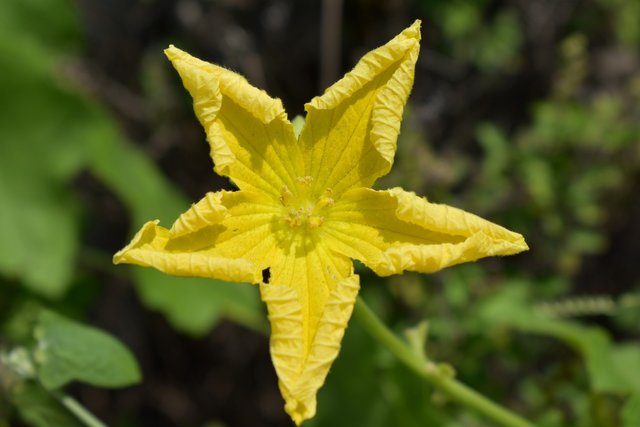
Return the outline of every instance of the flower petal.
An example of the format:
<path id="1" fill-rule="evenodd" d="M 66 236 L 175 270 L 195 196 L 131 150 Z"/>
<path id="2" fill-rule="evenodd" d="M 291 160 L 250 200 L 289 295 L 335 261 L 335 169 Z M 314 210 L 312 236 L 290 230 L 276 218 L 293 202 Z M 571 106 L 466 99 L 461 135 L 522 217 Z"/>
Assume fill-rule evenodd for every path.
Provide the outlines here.
<path id="1" fill-rule="evenodd" d="M 349 191 L 335 205 L 329 218 L 322 227 L 328 237 L 327 242 L 328 246 L 350 257 L 360 260 L 381 276 L 401 273 L 406 270 L 422 272 L 433 272 L 457 264 L 495 255 L 510 255 L 529 249 L 522 236 L 474 215 L 450 206 L 430 203 L 425 199 L 397 188 L 385 191 L 377 191 L 362 188 Z"/>
<path id="2" fill-rule="evenodd" d="M 223 68 L 198 59 L 171 45 L 165 52 L 182 78 L 183 84 L 193 97 L 195 113 L 206 131 L 216 172 L 229 177 L 242 189 L 261 190 L 277 198 L 281 193 L 284 186 L 293 188 L 295 184 L 295 177 L 302 175 L 302 162 L 293 131 L 280 100 L 269 97 L 266 93 L 249 84 L 244 77 Z"/>
<path id="3" fill-rule="evenodd" d="M 328 89 L 322 96 L 314 98 L 305 107 L 308 114 L 300 138 L 307 160 L 305 175 L 315 177 L 314 188 L 317 195 L 328 187 L 337 195 L 349 188 L 359 186 L 368 187 L 378 178 L 389 171 L 393 162 L 403 109 L 413 84 L 415 62 L 418 56 L 420 35 L 420 21 L 416 22 L 385 45 L 366 54 L 350 72 Z"/>
<path id="4" fill-rule="evenodd" d="M 169 250 L 165 247 L 170 240 L 168 229 L 158 226 L 159 220 L 154 220 L 146 223 L 133 239 L 129 245 L 114 255 L 113 261 L 115 264 L 126 263 L 144 266 L 153 267 L 165 273 L 180 276 L 193 276 L 219 279 L 227 281 L 256 283 L 260 281 L 261 275 L 252 262 L 244 259 L 231 259 L 207 254 L 200 252 L 185 252 Z"/>
<path id="5" fill-rule="evenodd" d="M 147 222 L 134 238 L 130 244 L 114 256 L 114 263 L 129 263 L 153 267 L 170 274 L 192 276 L 199 276 L 239 282 L 260 283 L 261 273 L 276 245 L 272 230 L 277 211 L 272 202 L 267 196 L 245 191 L 210 193 L 180 216 L 169 231 L 158 225 L 158 221 Z M 224 265 L 229 265 L 230 270 L 226 272 Z"/>
<path id="6" fill-rule="evenodd" d="M 297 425 L 314 416 L 316 411 L 316 394 L 323 384 L 331 366 L 338 354 L 344 333 L 354 307 L 359 288 L 358 275 L 351 275 L 335 284 L 324 305 L 321 316 L 309 341 L 305 343 L 305 315 L 298 288 L 273 284 L 264 284 L 260 286 L 261 296 L 267 305 L 271 327 L 271 355 L 279 380 L 280 389 L 285 401 L 285 409 Z"/>
<path id="7" fill-rule="evenodd" d="M 208 192 L 205 197 L 195 204 L 175 221 L 170 230 L 171 237 L 178 237 L 192 233 L 207 226 L 211 226 L 220 223 L 228 214 L 227 208 L 222 203 L 222 199 L 224 192 L 216 192 L 218 193 Z"/>
<path id="8" fill-rule="evenodd" d="M 271 276 L 268 284 L 261 284 L 261 295 L 267 306 L 272 329 L 271 342 L 271 354 L 278 376 L 281 390 L 286 402 L 285 409 L 297 423 L 315 415 L 316 393 L 323 383 L 332 362 L 338 354 L 340 343 L 354 303 L 358 288 L 357 276 L 353 276 L 352 262 L 344 256 L 329 251 L 321 242 L 313 240 L 312 236 L 302 233 L 287 241 L 279 241 L 281 253 L 273 258 L 270 268 Z"/>

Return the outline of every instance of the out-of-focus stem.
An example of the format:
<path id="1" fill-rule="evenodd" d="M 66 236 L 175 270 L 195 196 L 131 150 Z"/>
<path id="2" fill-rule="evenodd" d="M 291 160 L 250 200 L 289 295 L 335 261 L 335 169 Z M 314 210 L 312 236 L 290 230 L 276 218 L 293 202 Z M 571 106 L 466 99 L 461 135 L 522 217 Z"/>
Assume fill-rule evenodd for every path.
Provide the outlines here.
<path id="1" fill-rule="evenodd" d="M 396 336 L 377 316 L 362 299 L 358 298 L 354 312 L 354 316 L 368 333 L 395 355 L 399 360 L 425 380 L 452 399 L 465 406 L 474 410 L 489 419 L 505 427 L 535 427 L 533 424 L 474 390 L 459 382 L 444 370 L 439 368 L 436 364 L 411 349 L 409 345 Z"/>
<path id="2" fill-rule="evenodd" d="M 103 423 L 90 412 L 74 399 L 67 395 L 60 393 L 55 395 L 62 405 L 63 405 L 79 420 L 87 427 L 108 427 Z"/>

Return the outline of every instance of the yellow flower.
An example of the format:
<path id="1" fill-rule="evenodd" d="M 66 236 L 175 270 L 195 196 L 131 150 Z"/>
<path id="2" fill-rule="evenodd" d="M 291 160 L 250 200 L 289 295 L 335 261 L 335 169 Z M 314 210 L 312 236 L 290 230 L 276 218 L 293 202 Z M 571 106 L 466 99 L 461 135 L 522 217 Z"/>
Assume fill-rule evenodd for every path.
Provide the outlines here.
<path id="1" fill-rule="evenodd" d="M 379 192 L 370 188 L 377 178 L 386 174 L 392 166 L 403 109 L 412 86 L 420 38 L 419 20 L 385 45 L 366 54 L 351 72 L 305 106 L 308 117 L 298 138 L 279 100 L 250 85 L 241 75 L 195 58 L 172 46 L 165 51 L 194 100 L 195 113 L 205 129 L 216 173 L 230 177 L 240 190 L 209 193 L 178 218 L 169 230 L 158 225 L 158 221 L 147 222 L 128 245 L 114 256 L 114 262 L 150 266 L 172 275 L 197 276 L 257 284 L 267 308 L 271 325 L 271 354 L 288 414 L 298 424 L 316 413 L 316 395 L 336 357 L 359 290 L 359 278 L 354 273 L 351 259 L 359 260 L 382 277 L 409 271 L 428 272 L 487 256 L 512 254 L 528 249 L 522 236 L 459 209 L 433 203 L 399 188 Z"/>

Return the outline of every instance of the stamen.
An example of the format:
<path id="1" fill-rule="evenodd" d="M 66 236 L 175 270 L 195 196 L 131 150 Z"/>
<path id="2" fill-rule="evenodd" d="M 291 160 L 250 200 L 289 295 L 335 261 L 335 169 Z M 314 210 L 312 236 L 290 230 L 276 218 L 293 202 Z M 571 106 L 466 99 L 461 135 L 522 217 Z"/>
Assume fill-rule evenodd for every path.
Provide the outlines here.
<path id="1" fill-rule="evenodd" d="M 296 181 L 301 184 L 305 185 L 309 185 L 313 180 L 313 177 L 311 176 L 298 176 L 300 177 L 296 177 Z"/>
<path id="2" fill-rule="evenodd" d="M 332 193 L 332 189 L 327 187 L 323 193 L 323 196 L 319 198 L 318 204 L 318 208 L 331 207 L 334 203 L 334 199 L 331 197 Z"/>
<path id="3" fill-rule="evenodd" d="M 284 185 L 281 190 L 281 196 L 280 194 L 279 199 L 280 203 L 284 206 L 287 206 L 290 199 L 293 195 L 289 189 L 286 185 Z"/>
<path id="4" fill-rule="evenodd" d="M 281 203 L 287 207 L 284 212 L 283 218 L 284 222 L 292 228 L 299 228 L 303 226 L 309 230 L 320 228 L 325 221 L 326 214 L 322 211 L 326 208 L 333 206 L 335 200 L 331 197 L 332 193 L 330 188 L 326 189 L 319 198 L 313 199 L 298 195 L 294 196 L 285 185 L 280 196 Z M 311 183 L 313 178 L 309 176 L 295 178 L 296 182 L 306 186 Z"/>
<path id="5" fill-rule="evenodd" d="M 314 229 L 319 227 L 323 224 L 324 220 L 324 217 L 320 216 L 311 216 L 308 221 L 309 227 Z"/>

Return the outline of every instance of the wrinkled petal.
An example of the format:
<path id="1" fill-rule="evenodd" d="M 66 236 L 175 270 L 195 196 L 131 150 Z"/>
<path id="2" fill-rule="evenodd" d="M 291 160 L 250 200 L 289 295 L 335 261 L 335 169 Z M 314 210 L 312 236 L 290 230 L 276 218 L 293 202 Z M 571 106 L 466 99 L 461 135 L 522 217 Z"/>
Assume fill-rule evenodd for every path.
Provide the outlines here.
<path id="1" fill-rule="evenodd" d="M 415 63 L 419 52 L 420 22 L 416 22 L 385 45 L 366 54 L 350 72 L 319 96 L 306 104 L 307 118 L 300 137 L 307 161 L 305 174 L 314 178 L 314 190 L 317 195 L 329 187 L 337 196 L 348 188 L 360 186 L 367 187 L 390 170 L 396 150 L 396 142 L 404 106 L 413 84 Z"/>
<path id="2" fill-rule="evenodd" d="M 195 204 L 175 221 L 170 230 L 171 237 L 177 237 L 189 234 L 208 226 L 212 226 L 221 222 L 228 214 L 228 210 L 222 203 L 222 199 L 224 192 L 209 192 L 205 197 Z"/>
<path id="3" fill-rule="evenodd" d="M 254 264 L 244 259 L 232 259 L 208 255 L 204 253 L 175 251 L 165 249 L 169 240 L 169 231 L 158 225 L 159 221 L 155 220 L 146 223 L 133 239 L 130 244 L 114 255 L 114 264 L 126 263 L 155 268 L 165 273 L 180 276 L 191 276 L 218 279 L 226 281 L 256 283 L 260 282 L 261 274 L 256 269 Z"/>
<path id="4" fill-rule="evenodd" d="M 249 84 L 244 77 L 223 68 L 198 59 L 171 45 L 165 52 L 180 75 L 184 85 L 194 99 L 194 110 L 206 132 L 216 173 L 230 177 L 242 189 L 263 191 L 277 198 L 281 193 L 284 186 L 292 188 L 295 182 L 295 177 L 302 175 L 303 167 L 292 126 L 287 117 L 280 100 L 269 97 L 266 93 Z"/>
<path id="5" fill-rule="evenodd" d="M 298 425 L 316 414 L 316 394 L 323 384 L 331 366 L 339 352 L 342 339 L 353 309 L 359 289 L 358 276 L 352 275 L 335 283 L 322 309 L 321 316 L 310 337 L 305 330 L 305 310 L 301 300 L 298 288 L 273 284 L 264 284 L 260 286 L 261 296 L 268 309 L 271 326 L 271 355 L 279 380 L 280 389 L 285 401 L 285 410 Z"/>
<path id="6" fill-rule="evenodd" d="M 261 279 L 261 272 L 275 243 L 271 231 L 277 211 L 268 197 L 254 193 L 244 191 L 232 192 L 221 191 L 216 193 L 209 193 L 201 200 L 180 216 L 169 230 L 158 225 L 158 220 L 146 223 L 129 245 L 114 256 L 114 263 L 129 263 L 153 267 L 168 274 L 205 277 L 238 282 L 259 283 Z"/>
<path id="7" fill-rule="evenodd" d="M 186 212 L 176 221 L 171 229 L 172 233 L 182 224 L 199 225 L 186 234 L 179 235 L 172 242 L 174 248 L 180 247 L 195 250 L 205 251 L 212 256 L 221 256 L 227 258 L 242 258 L 252 262 L 261 270 L 269 266 L 273 257 L 280 254 L 276 237 L 274 231 L 281 222 L 281 211 L 279 206 L 274 205 L 273 200 L 263 194 L 246 191 L 211 193 Z M 225 211 L 221 216 L 219 208 L 212 201 L 218 197 Z M 223 216 L 218 224 L 210 224 L 211 218 Z"/>
<path id="8" fill-rule="evenodd" d="M 433 272 L 457 264 L 495 255 L 511 255 L 528 249 L 523 237 L 502 227 L 459 209 L 445 205 L 430 203 L 425 199 L 397 188 L 385 191 L 377 191 L 362 188 L 349 191 L 336 204 L 323 228 L 328 237 L 327 245 L 343 254 L 361 261 L 379 275 L 386 276 L 404 271 Z"/>

